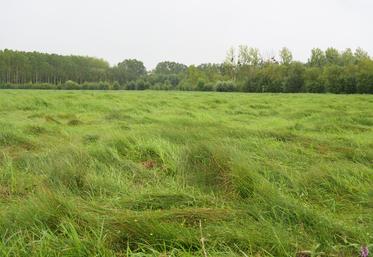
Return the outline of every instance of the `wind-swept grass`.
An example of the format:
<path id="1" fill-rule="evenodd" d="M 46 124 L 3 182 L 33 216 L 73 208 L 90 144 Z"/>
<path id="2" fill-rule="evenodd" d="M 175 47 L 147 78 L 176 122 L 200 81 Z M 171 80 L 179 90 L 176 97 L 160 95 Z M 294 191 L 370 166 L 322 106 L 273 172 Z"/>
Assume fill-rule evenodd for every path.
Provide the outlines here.
<path id="1" fill-rule="evenodd" d="M 373 97 L 360 95 L 242 94 L 175 92 L 128 92 L 0 91 L 0 256 L 262 256 L 295 256 L 300 251 L 311 251 L 314 256 L 357 256 L 361 245 L 373 245 Z"/>

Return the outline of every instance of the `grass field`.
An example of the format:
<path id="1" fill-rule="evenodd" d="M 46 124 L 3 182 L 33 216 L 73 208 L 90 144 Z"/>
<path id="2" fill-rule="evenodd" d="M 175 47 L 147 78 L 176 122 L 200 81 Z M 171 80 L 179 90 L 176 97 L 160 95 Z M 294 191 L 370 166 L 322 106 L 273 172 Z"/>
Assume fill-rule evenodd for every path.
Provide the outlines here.
<path id="1" fill-rule="evenodd" d="M 373 96 L 363 95 L 259 94 L 170 92 L 26 91 L 5 91 L 0 91 L 0 256 L 257 256 L 295 256 L 299 251 L 310 250 L 314 256 L 359 256 L 360 246 L 373 244 Z"/>

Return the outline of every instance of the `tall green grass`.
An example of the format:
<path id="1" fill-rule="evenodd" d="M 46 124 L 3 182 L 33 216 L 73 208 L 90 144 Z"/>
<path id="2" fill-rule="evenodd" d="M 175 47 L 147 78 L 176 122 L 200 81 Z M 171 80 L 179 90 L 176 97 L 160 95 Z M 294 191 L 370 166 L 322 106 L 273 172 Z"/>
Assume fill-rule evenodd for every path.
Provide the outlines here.
<path id="1" fill-rule="evenodd" d="M 313 256 L 357 256 L 361 245 L 373 245 L 373 97 L 360 95 L 240 94 L 177 92 L 148 92 L 0 91 L 0 256 L 295 256 L 299 251 L 310 250 Z"/>

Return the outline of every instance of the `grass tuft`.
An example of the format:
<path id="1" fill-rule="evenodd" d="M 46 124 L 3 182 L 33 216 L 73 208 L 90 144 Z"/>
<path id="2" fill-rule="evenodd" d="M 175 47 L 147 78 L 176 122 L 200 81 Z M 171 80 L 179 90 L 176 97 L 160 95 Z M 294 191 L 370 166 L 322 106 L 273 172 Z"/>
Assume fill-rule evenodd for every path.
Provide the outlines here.
<path id="1" fill-rule="evenodd" d="M 303 252 L 315 256 L 358 256 L 362 245 L 372 248 L 373 206 L 373 127 L 373 102 L 370 95 L 288 95 L 184 92 L 44 91 L 19 91 L 5 90 L 0 92 L 0 104 L 7 109 L 0 116 L 0 256 L 245 256 L 295 256 Z"/>

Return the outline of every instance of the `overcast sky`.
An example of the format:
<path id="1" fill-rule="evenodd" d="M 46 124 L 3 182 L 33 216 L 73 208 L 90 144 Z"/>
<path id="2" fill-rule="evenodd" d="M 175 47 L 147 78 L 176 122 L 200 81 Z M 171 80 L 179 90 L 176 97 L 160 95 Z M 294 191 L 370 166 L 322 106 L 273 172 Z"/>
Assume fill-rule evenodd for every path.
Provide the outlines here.
<path id="1" fill-rule="evenodd" d="M 362 47 L 373 55 L 373 0 L 367 0 L 57 0 L 0 0 L 0 49 L 12 49 L 63 54 L 86 55 L 103 58 L 114 64 L 127 58 L 134 58 L 142 60 L 148 68 L 152 68 L 160 61 L 169 60 L 190 64 L 223 61 L 227 50 L 231 46 L 243 44 L 259 48 L 264 54 L 275 53 L 283 46 L 287 46 L 293 53 L 295 59 L 304 61 L 308 58 L 311 48 L 316 47 L 325 48 L 331 45 L 339 49 Z"/>

